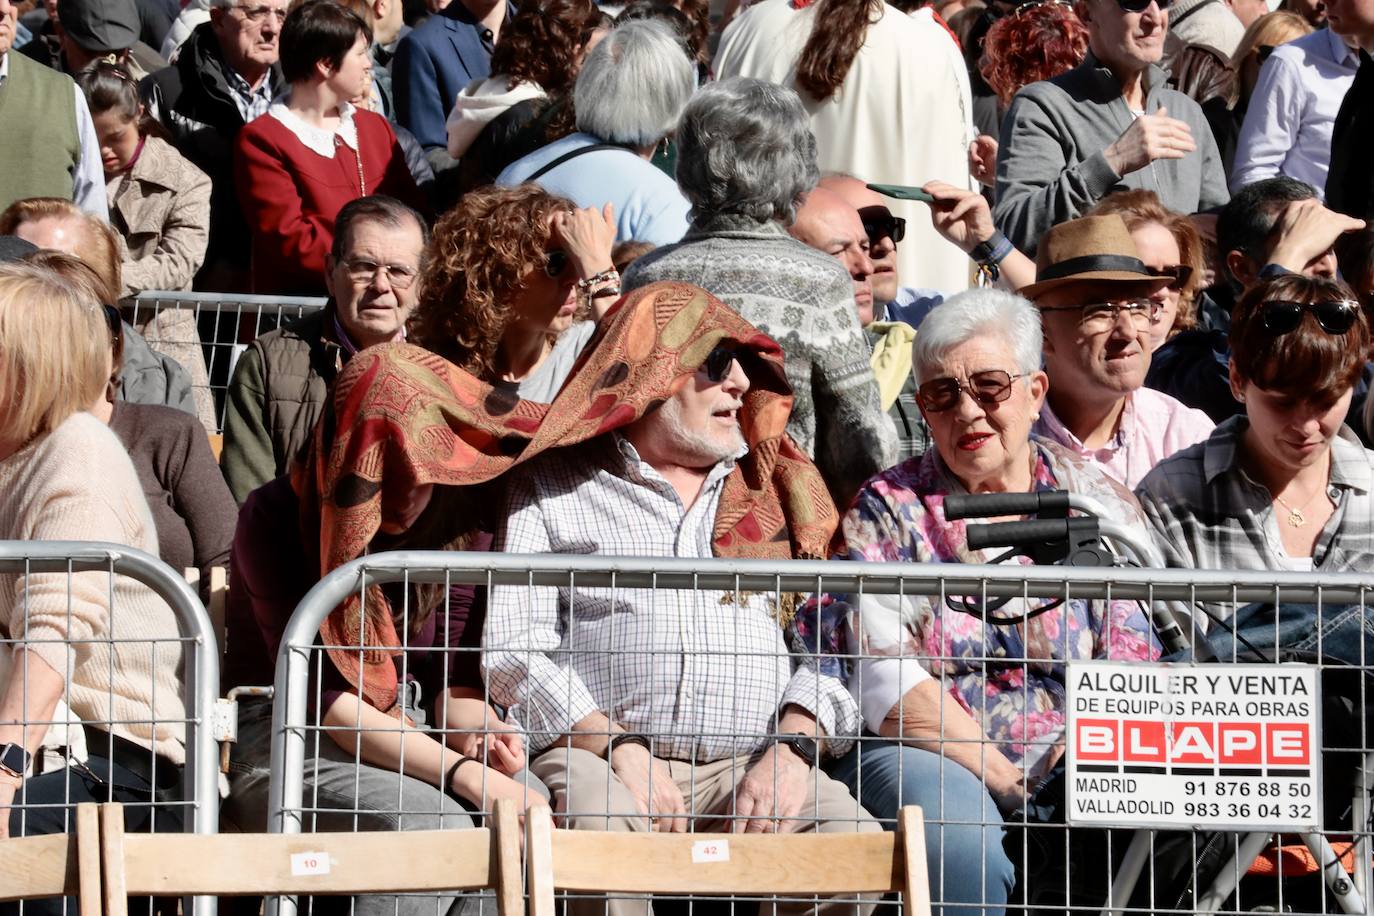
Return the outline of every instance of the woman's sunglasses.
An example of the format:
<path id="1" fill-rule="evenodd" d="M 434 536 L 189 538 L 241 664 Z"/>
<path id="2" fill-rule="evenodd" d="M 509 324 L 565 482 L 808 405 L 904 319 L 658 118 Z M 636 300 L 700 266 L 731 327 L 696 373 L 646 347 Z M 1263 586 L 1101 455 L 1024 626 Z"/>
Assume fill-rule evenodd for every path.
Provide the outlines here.
<path id="1" fill-rule="evenodd" d="M 1117 0 L 1118 6 L 1124 11 L 1134 13 L 1139 13 L 1143 12 L 1147 9 L 1151 2 L 1157 3 L 1159 10 L 1163 12 L 1169 10 L 1172 5 L 1173 0 L 1132 0 Z"/>
<path id="2" fill-rule="evenodd" d="M 735 349 L 724 346 L 716 346 L 707 356 L 701 367 L 711 382 L 718 383 L 722 382 L 728 374 L 732 365 L 739 355 Z"/>
<path id="3" fill-rule="evenodd" d="M 1012 383 L 1023 376 L 1000 370 L 984 370 L 970 374 L 966 385 L 956 378 L 948 377 L 934 379 L 919 386 L 917 394 L 921 404 L 928 412 L 941 412 L 955 407 L 959 402 L 961 393 L 966 393 L 976 402 L 985 406 L 1007 400 L 1010 395 Z"/>
<path id="4" fill-rule="evenodd" d="M 1322 330 L 1333 335 L 1343 335 L 1352 327 L 1359 315 L 1359 304 L 1351 300 L 1336 300 L 1313 303 L 1302 303 L 1291 301 L 1270 301 L 1264 303 L 1261 314 L 1264 328 L 1275 336 L 1285 334 L 1297 329 L 1305 312 L 1312 312 Z"/>
<path id="5" fill-rule="evenodd" d="M 551 278 L 557 279 L 563 275 L 569 264 L 569 257 L 566 251 L 559 249 L 553 249 L 545 253 L 544 273 Z"/>
<path id="6" fill-rule="evenodd" d="M 1175 292 L 1183 290 L 1187 286 L 1192 274 L 1192 267 L 1187 265 L 1175 265 L 1170 267 L 1160 268 L 1146 268 L 1147 272 L 1153 277 L 1170 277 L 1171 281 L 1166 288 Z"/>

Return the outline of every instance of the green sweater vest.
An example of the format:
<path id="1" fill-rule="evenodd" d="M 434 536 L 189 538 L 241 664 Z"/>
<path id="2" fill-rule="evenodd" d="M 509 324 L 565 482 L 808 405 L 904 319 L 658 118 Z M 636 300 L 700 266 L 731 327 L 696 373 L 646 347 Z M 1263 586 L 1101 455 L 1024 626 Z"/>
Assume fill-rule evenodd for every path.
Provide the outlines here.
<path id="1" fill-rule="evenodd" d="M 40 196 L 72 198 L 74 185 L 73 178 L 80 156 L 73 82 L 69 77 L 35 63 L 15 52 L 8 55 L 8 75 L 0 86 L 0 163 L 0 212 L 17 200 Z"/>

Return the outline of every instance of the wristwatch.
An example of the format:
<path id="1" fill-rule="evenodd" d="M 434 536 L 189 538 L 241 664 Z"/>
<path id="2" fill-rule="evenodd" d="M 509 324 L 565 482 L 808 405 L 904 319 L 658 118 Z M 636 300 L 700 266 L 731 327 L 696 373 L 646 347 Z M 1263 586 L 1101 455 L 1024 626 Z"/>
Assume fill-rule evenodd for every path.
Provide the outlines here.
<path id="1" fill-rule="evenodd" d="M 604 758 L 609 760 L 613 749 L 616 745 L 632 744 L 642 746 L 652 754 L 652 742 L 646 735 L 633 733 L 615 733 L 609 736 Z"/>
<path id="2" fill-rule="evenodd" d="M 800 733 L 787 733 L 778 736 L 776 743 L 787 747 L 794 751 L 811 767 L 815 767 L 818 763 L 820 746 L 818 741 L 814 738 Z"/>
<path id="3" fill-rule="evenodd" d="M 29 767 L 31 756 L 22 745 L 11 743 L 0 745 L 0 772 L 19 779 L 23 778 Z"/>

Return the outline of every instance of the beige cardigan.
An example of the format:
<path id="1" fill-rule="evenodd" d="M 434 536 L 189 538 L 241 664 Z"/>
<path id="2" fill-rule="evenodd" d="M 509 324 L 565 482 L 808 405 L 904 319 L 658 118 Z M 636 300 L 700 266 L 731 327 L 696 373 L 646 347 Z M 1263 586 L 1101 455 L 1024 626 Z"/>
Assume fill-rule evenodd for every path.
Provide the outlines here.
<path id="1" fill-rule="evenodd" d="M 0 574 L 0 632 L 19 641 L 67 680 L 66 703 L 83 721 L 110 730 L 181 764 L 185 760 L 183 687 L 177 675 L 184 661 L 177 623 L 170 608 L 144 584 L 103 572 Z M 0 540 L 101 540 L 130 546 L 157 555 L 158 544 L 152 518 L 130 458 L 111 430 L 90 414 L 80 412 L 0 463 Z M 10 677 L 23 677 L 23 664 L 14 664 Z"/>

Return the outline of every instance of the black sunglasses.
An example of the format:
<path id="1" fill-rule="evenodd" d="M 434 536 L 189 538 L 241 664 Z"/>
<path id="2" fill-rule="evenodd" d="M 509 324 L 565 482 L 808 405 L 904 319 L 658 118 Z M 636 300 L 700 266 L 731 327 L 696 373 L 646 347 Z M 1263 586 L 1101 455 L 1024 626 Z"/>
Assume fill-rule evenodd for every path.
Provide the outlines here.
<path id="1" fill-rule="evenodd" d="M 1169 10 L 1172 5 L 1173 0 L 1131 0 L 1117 0 L 1118 6 L 1124 11 L 1134 13 L 1139 13 L 1143 12 L 1147 9 L 1151 2 L 1157 3 L 1159 10 L 1163 12 Z"/>
<path id="2" fill-rule="evenodd" d="M 888 215 L 861 218 L 865 233 L 871 245 L 876 245 L 878 241 L 884 237 L 890 238 L 893 243 L 899 243 L 904 239 L 906 222 L 904 218 Z"/>
<path id="3" fill-rule="evenodd" d="M 569 257 L 566 251 L 559 249 L 553 249 L 545 253 L 544 271 L 548 277 L 556 279 L 563 275 L 569 263 Z"/>
<path id="4" fill-rule="evenodd" d="M 961 393 L 966 393 L 976 402 L 985 406 L 1004 401 L 1009 398 L 1013 381 L 1023 377 L 1000 370 L 982 370 L 969 375 L 966 385 L 956 378 L 948 377 L 934 379 L 919 386 L 917 395 L 922 406 L 929 412 L 941 412 L 955 407 L 959 402 Z"/>
<path id="5" fill-rule="evenodd" d="M 1146 271 L 1153 277 L 1170 277 L 1171 281 L 1166 288 L 1172 291 L 1181 291 L 1188 283 L 1192 274 L 1192 267 L 1180 264 L 1164 268 L 1153 268 L 1147 267 Z"/>
<path id="6" fill-rule="evenodd" d="M 732 365 L 739 355 L 735 349 L 724 346 L 716 346 L 707 356 L 701 367 L 711 382 L 716 383 L 722 382 L 728 374 Z"/>
<path id="7" fill-rule="evenodd" d="M 1351 300 L 1337 300 L 1312 303 L 1302 303 L 1291 301 L 1273 301 L 1265 302 L 1262 309 L 1262 318 L 1265 329 L 1275 335 L 1290 333 L 1299 326 L 1304 312 L 1312 312 L 1322 330 L 1333 335 L 1343 335 L 1352 327 L 1359 315 L 1358 303 Z"/>
<path id="8" fill-rule="evenodd" d="M 122 329 L 123 325 L 121 312 L 113 305 L 106 304 L 102 306 L 104 314 L 111 337 L 112 344 L 117 344 L 121 342 L 123 334 Z"/>

